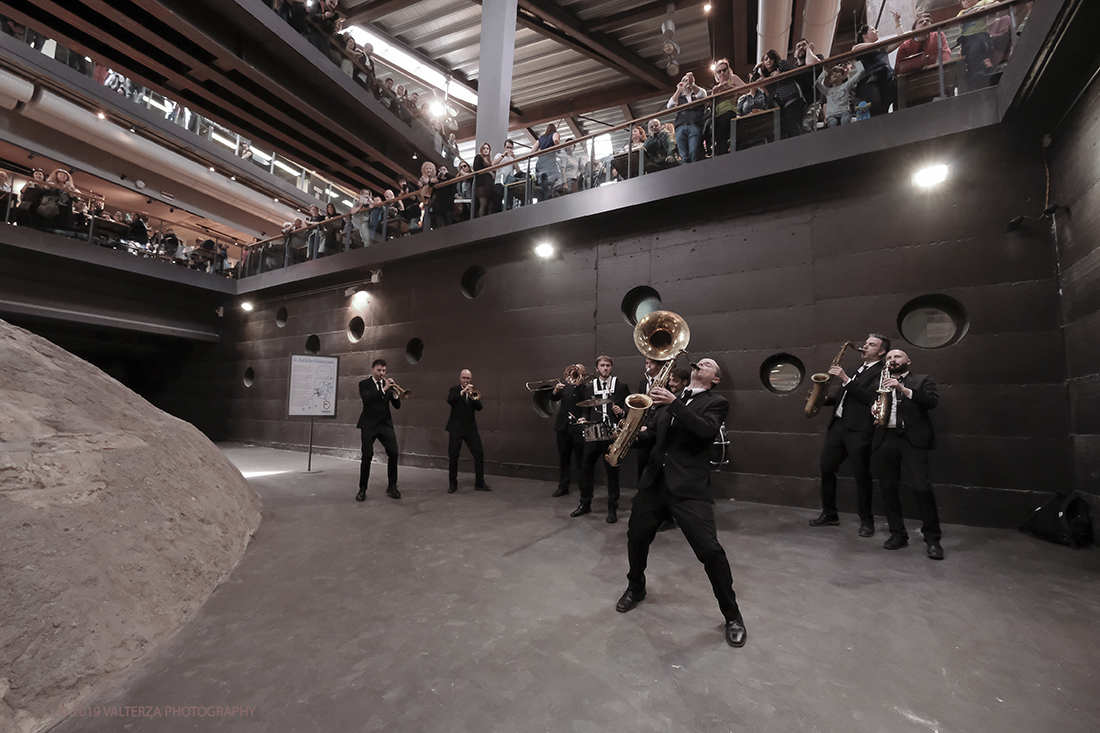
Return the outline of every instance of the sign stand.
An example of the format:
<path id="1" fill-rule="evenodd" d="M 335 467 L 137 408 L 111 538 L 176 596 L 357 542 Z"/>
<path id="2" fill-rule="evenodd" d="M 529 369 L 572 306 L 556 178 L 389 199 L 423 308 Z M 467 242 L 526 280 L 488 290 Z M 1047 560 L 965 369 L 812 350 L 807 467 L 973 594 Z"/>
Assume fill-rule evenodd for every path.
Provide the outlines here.
<path id="1" fill-rule="evenodd" d="M 313 436 L 314 420 L 311 418 L 310 423 L 309 445 L 307 457 L 307 470 L 301 473 L 310 474 L 315 474 L 323 472 L 322 470 L 312 470 L 312 458 Z"/>
<path id="2" fill-rule="evenodd" d="M 317 474 L 323 471 L 312 469 L 312 457 L 315 417 L 335 417 L 338 358 L 313 355 L 292 355 L 291 360 L 290 379 L 288 401 L 288 417 L 310 417 L 310 428 L 306 470 L 298 473 Z"/>

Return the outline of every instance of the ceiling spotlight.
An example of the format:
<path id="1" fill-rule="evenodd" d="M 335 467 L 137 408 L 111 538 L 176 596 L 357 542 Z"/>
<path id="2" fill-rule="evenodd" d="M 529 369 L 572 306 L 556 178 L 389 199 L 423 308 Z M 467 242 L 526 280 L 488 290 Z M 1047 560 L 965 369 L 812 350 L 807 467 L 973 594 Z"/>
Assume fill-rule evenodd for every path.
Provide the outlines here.
<path id="1" fill-rule="evenodd" d="M 214 166 L 210 166 L 209 169 L 209 171 L 213 172 L 215 171 L 215 167 Z"/>
<path id="2" fill-rule="evenodd" d="M 101 120 L 105 120 L 106 116 L 103 112 L 99 112 L 98 114 L 97 112 L 97 117 Z"/>
<path id="3" fill-rule="evenodd" d="M 711 11 L 712 7 L 713 6 L 709 3 L 705 3 L 707 4 L 704 4 L 703 9 L 705 13 L 709 13 Z"/>
<path id="4" fill-rule="evenodd" d="M 280 202 L 279 201 L 279 200 L 276 196 L 274 199 L 275 204 L 276 203 Z"/>
<path id="5" fill-rule="evenodd" d="M 362 290 L 355 293 L 352 297 L 351 302 L 354 307 L 359 308 L 365 307 L 369 301 L 369 294 L 365 291 Z"/>
<path id="6" fill-rule="evenodd" d="M 129 132 L 134 133 L 136 133 L 136 129 L 134 126 L 130 126 L 129 131 Z"/>
<path id="7" fill-rule="evenodd" d="M 667 73 L 672 77 L 675 77 L 679 75 L 680 68 L 678 62 L 674 59 L 670 59 L 666 68 Z"/>
<path id="8" fill-rule="evenodd" d="M 415 160 L 417 160 L 417 154 L 414 152 L 412 155 L 412 159 Z"/>
<path id="9" fill-rule="evenodd" d="M 243 301 L 241 304 L 242 311 L 250 312 L 254 310 L 254 306 L 251 302 L 247 301 Z"/>
<path id="10" fill-rule="evenodd" d="M 230 177 L 231 182 L 232 181 L 235 181 L 236 179 L 235 175 L 234 175 Z"/>
<path id="11" fill-rule="evenodd" d="M 536 255 L 544 259 L 551 257 L 554 253 L 554 247 L 550 244 L 545 242 L 536 246 L 534 250 Z"/>
<path id="12" fill-rule="evenodd" d="M 224 306 L 219 306 L 215 311 L 218 317 L 224 317 L 225 313 L 225 309 Z"/>
<path id="13" fill-rule="evenodd" d="M 912 179 L 914 184 L 921 187 L 930 187 L 942 182 L 947 179 L 949 169 L 947 165 L 940 164 L 938 165 L 929 166 L 918 171 L 914 174 Z"/>

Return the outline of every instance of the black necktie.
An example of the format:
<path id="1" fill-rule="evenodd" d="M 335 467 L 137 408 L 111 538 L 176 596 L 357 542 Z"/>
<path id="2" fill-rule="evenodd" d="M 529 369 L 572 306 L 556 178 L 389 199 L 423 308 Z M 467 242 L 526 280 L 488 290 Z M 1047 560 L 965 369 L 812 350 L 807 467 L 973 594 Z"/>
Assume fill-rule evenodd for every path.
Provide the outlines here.
<path id="1" fill-rule="evenodd" d="M 690 389 L 686 389 L 683 394 L 682 399 L 685 401 L 692 397 L 693 391 Z"/>

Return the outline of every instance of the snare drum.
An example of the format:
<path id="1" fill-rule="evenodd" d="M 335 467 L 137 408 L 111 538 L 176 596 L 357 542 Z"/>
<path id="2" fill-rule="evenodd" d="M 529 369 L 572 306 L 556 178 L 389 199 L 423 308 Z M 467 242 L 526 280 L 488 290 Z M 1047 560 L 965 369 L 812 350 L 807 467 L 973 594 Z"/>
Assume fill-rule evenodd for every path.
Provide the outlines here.
<path id="1" fill-rule="evenodd" d="M 585 442 L 591 442 L 612 441 L 612 430 L 611 426 L 605 423 L 592 423 L 584 426 L 583 433 Z"/>

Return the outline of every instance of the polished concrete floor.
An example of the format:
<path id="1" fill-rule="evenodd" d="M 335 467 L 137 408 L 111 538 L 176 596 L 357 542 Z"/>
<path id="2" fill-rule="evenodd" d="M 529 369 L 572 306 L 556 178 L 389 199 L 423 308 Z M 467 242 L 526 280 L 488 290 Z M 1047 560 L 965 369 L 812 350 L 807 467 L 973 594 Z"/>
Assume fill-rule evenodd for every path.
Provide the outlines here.
<path id="1" fill-rule="evenodd" d="M 447 495 L 445 472 L 402 467 L 400 501 L 384 496 L 384 466 L 377 464 L 366 503 L 354 502 L 358 463 L 327 457 L 313 459 L 322 472 L 304 476 L 305 455 L 258 448 L 224 446 L 231 459 L 250 479 L 264 500 L 264 520 L 240 565 L 180 633 L 157 648 L 117 688 L 88 702 L 100 716 L 69 717 L 55 731 L 256 731 L 286 733 L 365 731 L 633 732 L 792 731 L 1093 733 L 1100 729 L 1100 552 L 1059 547 L 1011 531 L 945 526 L 943 563 L 927 559 L 920 541 L 897 553 L 882 550 L 883 534 L 861 540 L 851 514 L 840 527 L 809 529 L 810 511 L 724 501 L 717 508 L 720 537 L 730 558 L 749 637 L 744 649 L 731 649 L 723 641 L 721 618 L 702 569 L 678 531 L 660 534 L 651 551 L 648 598 L 628 615 L 615 612 L 614 603 L 625 586 L 627 493 L 622 522 L 605 524 L 599 487 L 594 513 L 571 520 L 577 494 L 554 500 L 548 483 L 489 477 L 493 492 L 475 492 L 467 474 L 457 494 Z M 140 706 L 160 717 L 123 717 Z"/>

